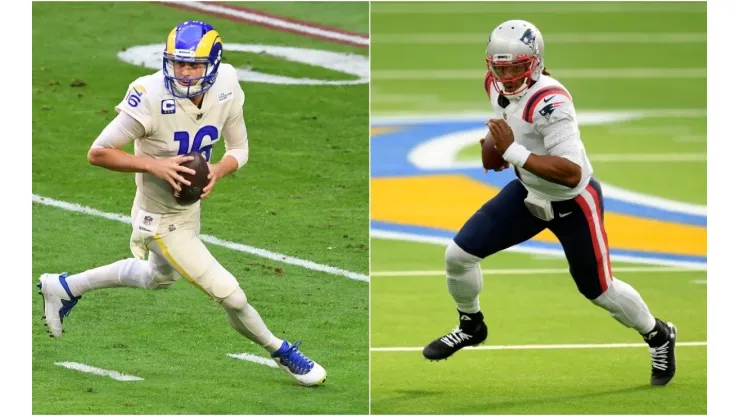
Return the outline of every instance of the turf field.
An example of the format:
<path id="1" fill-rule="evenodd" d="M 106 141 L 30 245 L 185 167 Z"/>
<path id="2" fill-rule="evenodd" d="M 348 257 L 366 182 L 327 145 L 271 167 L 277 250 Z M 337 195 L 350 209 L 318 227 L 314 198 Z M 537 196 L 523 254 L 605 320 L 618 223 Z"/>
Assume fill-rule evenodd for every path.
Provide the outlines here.
<path id="1" fill-rule="evenodd" d="M 49 339 L 43 326 L 41 297 L 34 292 L 38 275 L 45 272 L 77 272 L 131 256 L 129 249 L 130 224 L 35 203 L 33 207 L 33 274 L 28 281 L 33 313 L 33 410 L 34 414 L 360 414 L 368 411 L 368 282 L 288 264 L 213 244 L 208 245 L 219 261 L 237 277 L 252 303 L 276 335 L 294 341 L 303 340 L 302 351 L 328 369 L 328 382 L 316 389 L 300 388 L 281 370 L 227 356 L 244 352 L 267 358 L 266 352 L 234 332 L 220 307 L 183 279 L 166 291 L 112 289 L 86 294 L 64 323 L 66 332 L 60 340 Z M 242 82 L 247 96 L 244 110 L 250 137 L 250 161 L 242 170 L 218 183 L 204 204 L 201 233 L 363 275 L 368 275 L 367 84 L 339 86 L 299 86 Z M 312 48 L 368 56 L 367 48 L 328 42 L 153 3 L 34 3 L 33 13 L 33 194 L 77 204 L 108 213 L 129 214 L 135 189 L 133 176 L 95 168 L 86 162 L 87 148 L 115 113 L 113 107 L 122 99 L 130 82 L 153 71 L 121 61 L 116 54 L 137 45 L 163 43 L 174 24 L 191 19 L 206 20 L 218 29 L 226 43 L 251 43 Z M 248 7 L 358 33 L 368 34 L 367 4 L 257 4 Z M 262 54 L 226 52 L 224 61 L 274 75 L 332 80 L 349 78 L 343 74 Z M 54 365 L 63 362 L 74 362 L 135 376 L 144 380 L 123 382 Z M 213 160 L 221 158 L 224 146 L 217 143 Z"/>
<path id="2" fill-rule="evenodd" d="M 699 3 L 527 3 L 526 8 L 514 3 L 488 3 L 372 4 L 372 64 L 371 311 L 371 410 L 377 414 L 701 414 L 707 412 L 706 213 L 706 5 Z M 567 272 L 567 263 L 555 253 L 558 242 L 544 232 L 532 242 L 482 261 L 485 280 L 480 302 L 490 330 L 485 346 L 463 351 L 446 361 L 435 363 L 424 361 L 420 348 L 457 325 L 455 306 L 447 292 L 443 269 L 445 243 L 474 211 L 514 177 L 511 171 L 482 174 L 477 139 L 485 132 L 486 112 L 491 111 L 483 87 L 485 45 L 493 24 L 518 17 L 537 24 L 546 39 L 546 66 L 572 93 L 581 125 L 581 134 L 598 179 L 604 184 L 606 220 L 615 276 L 635 286 L 656 316 L 674 322 L 679 330 L 678 374 L 666 389 L 649 386 L 650 358 L 642 339 L 581 297 Z"/>

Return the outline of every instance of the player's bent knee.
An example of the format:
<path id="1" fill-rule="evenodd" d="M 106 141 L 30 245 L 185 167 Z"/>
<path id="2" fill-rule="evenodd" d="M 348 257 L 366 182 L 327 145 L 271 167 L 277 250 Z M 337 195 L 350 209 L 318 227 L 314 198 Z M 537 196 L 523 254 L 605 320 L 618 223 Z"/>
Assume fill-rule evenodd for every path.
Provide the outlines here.
<path id="1" fill-rule="evenodd" d="M 451 241 L 447 247 L 445 254 L 445 261 L 447 272 L 460 272 L 477 266 L 481 259 L 478 257 L 466 252 L 453 241 Z"/>
<path id="2" fill-rule="evenodd" d="M 174 280 L 161 274 L 156 268 L 152 266 L 151 262 L 137 259 L 128 259 L 124 260 L 119 273 L 119 279 L 123 276 L 129 281 L 134 281 L 136 286 L 147 289 L 156 289 L 169 287 Z"/>
<path id="3" fill-rule="evenodd" d="M 584 297 L 585 296 L 594 304 L 598 306 L 607 310 L 615 310 L 619 307 L 617 302 L 615 302 L 615 299 L 618 295 L 618 289 L 616 285 L 612 284 L 605 290 L 598 293 L 584 293 Z"/>
<path id="4" fill-rule="evenodd" d="M 570 263 L 570 273 L 579 291 L 584 297 L 593 302 L 607 291 L 611 286 L 600 278 L 598 271 L 594 270 L 593 265 L 585 264 Z"/>
<path id="5" fill-rule="evenodd" d="M 234 296 L 235 292 L 244 292 L 239 288 L 239 284 L 235 277 L 229 272 L 217 261 L 213 261 L 204 274 L 197 280 L 204 290 L 208 292 L 215 300 L 222 303 L 228 299 L 228 302 L 223 306 L 228 307 L 234 306 L 238 309 L 241 302 L 240 296 Z M 246 304 L 246 298 L 244 295 L 244 301 Z"/>
<path id="6" fill-rule="evenodd" d="M 246 307 L 248 303 L 246 295 L 244 291 L 238 286 L 232 293 L 221 301 L 222 306 L 227 309 L 230 309 L 236 311 L 241 311 Z"/>
<path id="7" fill-rule="evenodd" d="M 594 302 L 603 295 L 606 291 L 600 288 L 592 287 L 585 287 L 579 285 L 578 288 L 579 292 L 587 299 L 592 302 Z"/>
<path id="8" fill-rule="evenodd" d="M 173 283 L 177 280 L 178 276 L 174 269 L 164 270 L 160 270 L 156 268 L 152 268 L 150 274 L 151 278 L 147 287 L 149 289 L 166 289 L 172 286 Z"/>

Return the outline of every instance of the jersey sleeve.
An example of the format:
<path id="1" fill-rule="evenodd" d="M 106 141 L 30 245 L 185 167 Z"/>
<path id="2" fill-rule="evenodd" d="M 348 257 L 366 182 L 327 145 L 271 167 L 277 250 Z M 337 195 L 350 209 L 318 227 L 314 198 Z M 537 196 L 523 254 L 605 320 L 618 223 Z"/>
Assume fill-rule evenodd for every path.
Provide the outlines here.
<path id="1" fill-rule="evenodd" d="M 226 126 L 243 121 L 243 109 L 245 101 L 245 93 L 237 81 L 234 91 L 235 96 L 234 98 L 234 102 L 231 104 L 226 122 Z"/>
<path id="2" fill-rule="evenodd" d="M 108 124 L 92 144 L 91 148 L 121 148 L 133 141 L 143 137 L 145 133 L 144 128 L 138 121 L 124 112 L 121 112 Z"/>
<path id="3" fill-rule="evenodd" d="M 229 114 L 223 129 L 223 133 L 226 150 L 226 155 L 230 155 L 237 160 L 239 168 L 243 167 L 246 163 L 248 159 L 248 135 L 243 110 L 245 99 L 245 94 L 237 79 L 234 91 L 235 93 L 234 101 L 231 105 Z"/>
<path id="4" fill-rule="evenodd" d="M 146 88 L 143 83 L 135 82 L 130 84 L 123 99 L 115 108 L 119 113 L 124 113 L 130 116 L 140 123 L 144 128 L 145 134 L 149 135 L 152 131 L 152 126 L 153 122 L 152 118 L 151 101 Z"/>
<path id="5" fill-rule="evenodd" d="M 523 117 L 524 121 L 533 124 L 535 129 L 538 131 L 545 126 L 556 122 L 562 119 L 567 119 L 575 121 L 575 111 L 571 96 L 564 88 L 557 86 L 553 86 L 543 88 L 537 91 L 528 99 L 523 112 Z"/>
<path id="6" fill-rule="evenodd" d="M 584 148 L 580 138 L 580 134 L 576 119 L 575 110 L 570 94 L 564 88 L 557 86 L 551 86 L 538 91 L 529 99 L 524 110 L 524 120 L 533 124 L 535 130 L 543 136 L 544 144 L 549 155 L 565 158 L 582 167 L 584 166 Z"/>

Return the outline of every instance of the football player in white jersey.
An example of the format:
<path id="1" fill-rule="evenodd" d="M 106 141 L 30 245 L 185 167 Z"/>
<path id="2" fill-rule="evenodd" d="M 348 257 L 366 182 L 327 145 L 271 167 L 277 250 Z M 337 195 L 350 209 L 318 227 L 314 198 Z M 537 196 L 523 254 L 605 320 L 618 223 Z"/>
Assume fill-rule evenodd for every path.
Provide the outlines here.
<path id="1" fill-rule="evenodd" d="M 482 280 L 481 260 L 500 251 L 530 239 L 545 229 L 551 230 L 560 241 L 570 267 L 570 273 L 580 292 L 594 304 L 606 310 L 620 323 L 637 331 L 648 345 L 652 360 L 651 385 L 666 385 L 675 374 L 676 327 L 653 316 L 637 291 L 627 283 L 619 280 L 611 272 L 608 242 L 603 221 L 604 210 L 602 193 L 581 140 L 572 98 L 568 90 L 544 69 L 544 43 L 541 33 L 533 24 L 520 20 L 511 20 L 498 25 L 490 34 L 486 54 L 487 70 L 484 86 L 493 108 L 493 118 L 487 123 L 497 149 L 509 166 L 513 165 L 517 177 L 486 203 L 464 224 L 447 248 L 445 255 L 448 290 L 457 305 L 459 325 L 451 332 L 433 341 L 424 348 L 423 355 L 430 360 L 446 359 L 463 347 L 478 345 L 488 337 L 479 302 Z"/>
<path id="2" fill-rule="evenodd" d="M 133 228 L 129 244 L 134 257 L 75 274 L 43 274 L 38 285 L 43 298 L 46 324 L 52 337 L 61 337 L 63 320 L 86 292 L 103 288 L 132 287 L 150 289 L 165 289 L 182 276 L 220 304 L 234 329 L 269 352 L 280 368 L 292 376 L 298 384 L 309 386 L 321 384 L 326 379 L 326 372 L 322 366 L 303 355 L 298 349 L 300 341 L 292 344 L 273 335 L 257 312 L 250 304 L 237 279 L 215 259 L 200 239 L 200 201 L 187 205 L 179 204 L 174 195 L 190 183 L 182 177 L 182 173 L 196 173 L 180 164 L 191 159 L 190 152 L 199 152 L 210 162 L 212 149 L 223 135 L 227 152 L 218 163 L 210 164 L 209 184 L 203 189 L 201 199 L 206 198 L 218 180 L 244 166 L 248 158 L 247 131 L 243 115 L 244 94 L 233 66 L 221 62 L 222 38 L 210 24 L 188 20 L 170 31 L 164 50 L 162 70 L 134 81 L 117 107 L 118 115 L 101 133 L 89 150 L 88 159 L 91 164 L 119 172 L 135 172 L 137 190 L 132 209 Z M 134 154 L 125 153 L 120 147 L 133 142 L 135 149 Z"/>

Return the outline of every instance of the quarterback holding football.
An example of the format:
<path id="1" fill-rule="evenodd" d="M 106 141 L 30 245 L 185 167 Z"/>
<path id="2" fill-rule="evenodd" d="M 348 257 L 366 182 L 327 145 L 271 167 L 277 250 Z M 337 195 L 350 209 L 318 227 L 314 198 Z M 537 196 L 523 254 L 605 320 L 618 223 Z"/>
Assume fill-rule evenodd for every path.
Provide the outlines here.
<path id="1" fill-rule="evenodd" d="M 544 37 L 532 23 L 521 20 L 509 20 L 495 27 L 489 36 L 486 53 L 487 71 L 483 82 L 493 111 L 488 137 L 481 141 L 483 169 L 500 171 L 512 166 L 517 176 L 468 219 L 448 246 L 445 255 L 448 290 L 457 307 L 459 326 L 426 346 L 422 355 L 431 360 L 446 359 L 462 348 L 477 345 L 486 340 L 488 332 L 479 302 L 483 279 L 480 260 L 525 241 L 548 229 L 556 236 L 563 247 L 571 275 L 580 293 L 595 305 L 604 309 L 620 323 L 635 330 L 647 343 L 651 356 L 651 385 L 665 385 L 673 378 L 676 369 L 675 352 L 677 329 L 672 323 L 655 318 L 637 291 L 627 283 L 616 278 L 612 273 L 607 235 L 604 226 L 604 203 L 600 183 L 596 180 L 580 135 L 573 99 L 569 91 L 544 68 Z"/>
<path id="2" fill-rule="evenodd" d="M 200 239 L 200 204 L 212 191 L 218 180 L 244 166 L 248 159 L 248 140 L 243 111 L 245 96 L 234 67 L 221 62 L 223 49 L 222 37 L 211 25 L 198 21 L 186 21 L 172 29 L 163 48 L 162 69 L 156 73 L 138 78 L 128 86 L 125 96 L 116 107 L 118 114 L 101 132 L 88 152 L 88 159 L 91 164 L 115 171 L 135 173 L 136 191 L 131 212 L 132 228 L 130 246 L 133 257 L 75 274 L 63 273 L 42 274 L 38 285 L 44 300 L 45 319 L 51 336 L 60 338 L 64 319 L 85 293 L 99 289 L 125 287 L 148 289 L 165 289 L 182 277 L 211 297 L 222 306 L 232 327 L 242 335 L 267 350 L 278 365 L 300 385 L 313 386 L 325 381 L 326 372 L 322 366 L 303 355 L 298 349 L 300 342 L 294 344 L 276 337 L 268 328 L 257 311 L 251 306 L 238 280 L 217 261 Z M 226 153 L 218 163 L 210 164 L 213 149 L 223 135 Z M 134 155 L 120 148 L 134 142 Z"/>

